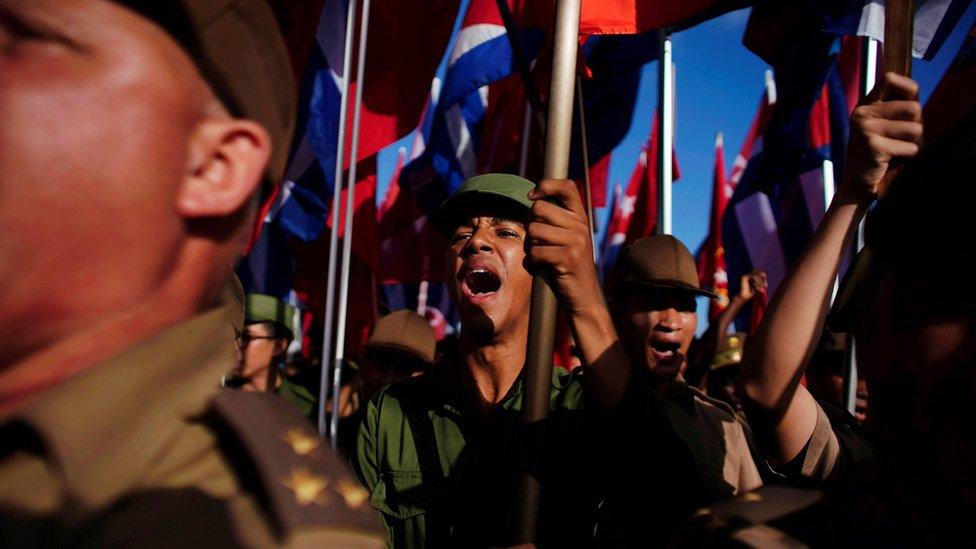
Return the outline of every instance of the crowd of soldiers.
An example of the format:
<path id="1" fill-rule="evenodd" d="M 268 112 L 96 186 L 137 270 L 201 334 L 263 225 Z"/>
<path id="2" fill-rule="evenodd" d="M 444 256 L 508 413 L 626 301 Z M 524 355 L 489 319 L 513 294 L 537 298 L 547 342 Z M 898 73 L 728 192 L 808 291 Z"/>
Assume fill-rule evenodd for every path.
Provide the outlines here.
<path id="1" fill-rule="evenodd" d="M 923 127 L 916 83 L 890 72 L 852 115 L 845 177 L 809 244 L 772 297 L 762 322 L 750 336 L 725 336 L 732 319 L 766 282 L 761 271 L 745 276 L 731 306 L 696 343 L 696 297 L 716 297 L 700 287 L 691 253 L 671 235 L 640 239 L 627 248 L 606 293 L 593 263 L 592 240 L 582 199 L 571 180 L 530 180 L 490 173 L 469 179 L 433 216 L 448 238 L 446 276 L 462 325 L 455 344 L 440 350 L 424 318 L 403 310 L 379 321 L 356 376 L 338 392 L 343 455 L 333 453 L 314 427 L 319 405 L 299 373 L 278 368 L 296 334 L 294 309 L 271 296 L 245 294 L 230 270 L 252 227 L 260 187 L 278 180 L 297 115 L 292 76 L 274 16 L 261 0 L 33 0 L 0 0 L 0 365 L 0 546 L 157 546 L 490 547 L 511 545 L 516 479 L 526 465 L 521 418 L 533 272 L 546 270 L 572 334 L 580 367 L 553 370 L 542 454 L 530 472 L 542 486 L 536 546 L 759 545 L 944 545 L 963 538 L 976 510 L 976 443 L 971 402 L 976 394 L 974 308 L 966 283 L 974 249 L 965 225 L 974 190 L 962 179 L 976 146 L 973 118 L 920 152 Z M 839 333 L 855 337 L 858 368 L 870 388 L 870 408 L 854 416 L 837 404 Z M 867 241 L 830 304 L 839 271 L 861 220 L 867 217 Z M 879 201 L 879 184 L 895 162 L 907 164 Z"/>

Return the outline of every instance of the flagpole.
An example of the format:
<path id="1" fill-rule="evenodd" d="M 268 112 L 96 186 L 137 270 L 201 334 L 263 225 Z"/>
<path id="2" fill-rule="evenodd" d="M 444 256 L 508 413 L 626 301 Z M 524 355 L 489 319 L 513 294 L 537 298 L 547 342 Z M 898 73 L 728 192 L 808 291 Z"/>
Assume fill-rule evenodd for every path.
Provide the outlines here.
<path id="1" fill-rule="evenodd" d="M 364 84 L 364 71 L 366 59 L 370 0 L 363 0 L 358 48 L 357 75 L 350 150 L 350 163 L 348 173 L 342 257 L 342 268 L 339 284 L 339 296 L 337 317 L 339 321 L 336 330 L 335 355 L 332 384 L 333 390 L 332 414 L 330 421 L 331 445 L 334 450 L 338 442 L 339 390 L 345 354 L 345 336 L 347 321 L 347 312 L 354 211 L 357 161 L 360 127 L 362 99 Z M 336 225 L 339 219 L 335 219 Z"/>
<path id="2" fill-rule="evenodd" d="M 849 335 L 847 341 L 847 346 L 845 354 L 845 364 L 842 389 L 845 408 L 853 415 L 856 409 L 856 396 L 858 375 L 856 357 L 856 343 L 853 337 Z M 862 99 L 871 93 L 876 84 L 878 49 L 879 41 L 873 38 L 867 37 L 862 39 L 861 74 L 861 84 L 860 95 Z M 854 253 L 860 252 L 865 244 L 865 222 L 863 218 L 859 223 L 857 230 Z"/>
<path id="3" fill-rule="evenodd" d="M 522 415 L 522 431 L 526 446 L 522 455 L 530 460 L 520 472 L 517 481 L 517 496 L 514 518 L 514 543 L 530 543 L 535 542 L 541 492 L 540 480 L 537 476 L 542 453 L 542 438 L 530 438 L 527 433 L 540 434 L 548 413 L 556 319 L 557 302 L 549 281 L 549 272 L 535 273 L 533 280 L 525 374 L 525 388 Z M 549 179 L 565 179 L 568 174 L 571 134 L 573 122 L 573 90 L 577 56 L 581 0 L 558 0 L 556 7 L 553 53 L 547 124 L 545 136 L 544 178 Z"/>
<path id="4" fill-rule="evenodd" d="M 658 150 L 654 153 L 658 155 L 658 207 L 657 233 L 671 235 L 672 231 L 672 184 L 673 170 L 672 161 L 673 157 L 674 105 L 674 87 L 672 57 L 672 39 L 666 30 L 660 30 L 660 44 L 658 89 L 659 107 L 658 111 L 660 134 Z"/>
<path id="5" fill-rule="evenodd" d="M 528 161 L 528 151 L 530 136 L 532 119 L 533 113 L 531 104 L 527 99 L 525 107 L 521 137 L 520 149 L 519 170 L 518 175 L 521 177 L 526 177 Z"/>
<path id="6" fill-rule="evenodd" d="M 320 383 L 318 405 L 318 428 L 320 436 L 328 436 L 325 407 L 330 392 L 329 375 L 332 353 L 332 337 L 334 320 L 335 282 L 336 276 L 338 231 L 334 229 L 340 218 L 340 209 L 348 101 L 350 82 L 349 74 L 352 54 L 352 42 L 355 28 L 356 2 L 354 1 L 349 4 L 346 23 L 343 59 L 343 89 L 341 94 L 336 158 L 331 212 L 333 221 L 333 228 L 330 232 L 329 243 L 328 268 L 325 303 Z M 323 9 L 323 17 L 327 16 Z"/>
<path id="7" fill-rule="evenodd" d="M 910 77 L 912 73 L 912 53 L 914 10 L 915 0 L 887 0 L 885 4 L 885 45 L 882 52 L 883 72 L 891 72 Z M 888 168 L 878 187 L 878 197 L 884 197 L 890 184 L 900 170 L 903 163 L 900 158 L 889 163 Z"/>
<path id="8" fill-rule="evenodd" d="M 581 153 L 586 211 L 589 231 L 595 259 L 596 249 L 595 244 L 593 244 L 593 231 L 594 227 L 593 216 L 593 204 L 589 169 L 588 142 L 587 138 L 581 77 L 577 75 L 575 82 L 575 88 L 576 110 L 578 116 Z"/>

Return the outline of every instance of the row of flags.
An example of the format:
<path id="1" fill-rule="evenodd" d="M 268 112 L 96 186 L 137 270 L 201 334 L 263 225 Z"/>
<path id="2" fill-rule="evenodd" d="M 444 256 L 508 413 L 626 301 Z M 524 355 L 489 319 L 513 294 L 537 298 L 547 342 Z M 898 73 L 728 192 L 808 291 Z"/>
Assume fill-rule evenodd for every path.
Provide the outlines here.
<path id="1" fill-rule="evenodd" d="M 331 219 L 333 191 L 339 184 L 343 203 L 348 191 L 354 197 L 349 319 L 346 346 L 355 357 L 378 313 L 406 307 L 424 314 L 442 337 L 458 327 L 444 281 L 443 249 L 445 241 L 426 216 L 472 174 L 503 170 L 538 178 L 542 135 L 529 104 L 547 100 L 553 0 L 390 0 L 372 3 L 367 44 L 359 145 L 355 160 L 350 157 L 350 132 L 344 145 L 343 178 L 355 161 L 358 175 L 352 189 L 335 178 L 342 88 L 355 67 L 344 66 L 345 22 L 350 0 L 320 0 L 317 19 L 310 19 L 309 2 L 284 18 L 302 91 L 299 125 L 286 177 L 264 204 L 239 272 L 247 290 L 279 296 L 303 309 L 304 352 L 313 359 L 321 337 L 330 231 L 343 239 L 343 220 Z M 723 297 L 710 310 L 712 316 L 721 311 L 738 276 L 756 267 L 765 269 L 773 291 L 817 225 L 829 198 L 823 188 L 842 173 L 848 116 L 857 99 L 860 61 L 857 35 L 872 27 L 861 17 L 876 13 L 877 1 L 797 2 L 765 2 L 754 8 L 744 42 L 773 66 L 776 86 L 767 86 L 754 121 L 726 179 L 723 141 L 717 138 L 710 232 L 698 253 L 701 282 Z M 609 282 L 622 246 L 654 233 L 657 216 L 657 116 L 627 187 L 614 187 L 611 205 L 604 204 L 610 155 L 630 129 L 642 67 L 658 56 L 657 28 L 690 25 L 752 2 L 719 0 L 583 0 L 579 70 L 582 83 L 589 167 L 580 163 L 583 131 L 575 128 L 571 177 L 581 180 L 588 171 L 595 207 L 610 206 L 612 214 L 600 252 L 601 271 Z M 916 27 L 929 37 L 915 43 L 921 55 L 931 56 L 945 39 L 947 20 L 969 2 L 930 0 L 918 2 Z M 385 196 L 377 203 L 377 152 L 412 132 L 411 150 L 402 149 Z"/>

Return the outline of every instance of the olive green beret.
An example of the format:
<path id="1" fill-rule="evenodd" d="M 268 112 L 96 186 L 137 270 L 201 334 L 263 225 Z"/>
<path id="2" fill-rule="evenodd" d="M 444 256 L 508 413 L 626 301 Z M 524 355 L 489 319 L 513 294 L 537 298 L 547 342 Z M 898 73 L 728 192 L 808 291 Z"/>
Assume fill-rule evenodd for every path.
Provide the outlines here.
<path id="1" fill-rule="evenodd" d="M 275 297 L 262 294 L 252 294 L 247 294 L 245 306 L 245 324 L 264 323 L 268 322 L 277 324 L 289 331 L 289 337 L 293 337 L 295 333 L 295 318 L 296 308 Z"/>
<path id="2" fill-rule="evenodd" d="M 524 178 L 512 174 L 490 173 L 469 178 L 459 187 L 456 193 L 442 203 L 434 215 L 435 224 L 446 233 L 451 232 L 463 221 L 479 214 L 524 217 L 531 209 L 533 201 L 528 198 L 528 193 L 535 188 L 535 184 Z"/>

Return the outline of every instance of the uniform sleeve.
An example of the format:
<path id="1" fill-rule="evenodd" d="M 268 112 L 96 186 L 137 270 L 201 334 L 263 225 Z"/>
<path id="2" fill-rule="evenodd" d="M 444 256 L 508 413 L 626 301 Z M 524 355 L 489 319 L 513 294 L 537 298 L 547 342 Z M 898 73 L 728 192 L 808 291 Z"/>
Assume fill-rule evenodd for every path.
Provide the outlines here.
<path id="1" fill-rule="evenodd" d="M 352 466 L 360 482 L 366 490 L 372 492 L 378 481 L 377 438 L 379 420 L 378 403 L 383 394 L 382 390 L 367 403 L 365 414 L 359 428 L 356 443 L 356 450 L 352 457 Z"/>
<path id="2" fill-rule="evenodd" d="M 840 444 L 828 418 L 822 407 L 818 405 L 816 425 L 804 452 L 800 474 L 804 477 L 819 480 L 825 480 L 834 475 L 839 459 L 841 451 Z"/>

